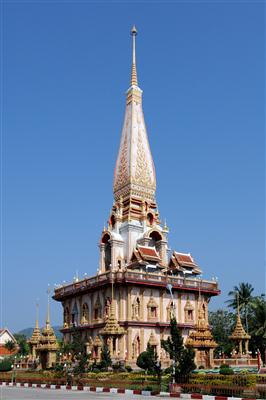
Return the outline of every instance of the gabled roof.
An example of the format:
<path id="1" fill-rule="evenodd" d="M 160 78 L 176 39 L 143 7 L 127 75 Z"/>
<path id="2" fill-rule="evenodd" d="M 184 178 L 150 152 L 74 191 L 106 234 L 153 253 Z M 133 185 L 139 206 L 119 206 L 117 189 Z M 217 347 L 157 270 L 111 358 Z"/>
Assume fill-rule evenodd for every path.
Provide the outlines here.
<path id="1" fill-rule="evenodd" d="M 10 340 L 11 340 L 16 343 L 17 343 L 16 339 L 15 338 L 11 332 L 10 332 L 8 328 L 0 328 L 0 337 L 5 333 L 6 333 L 10 336 Z"/>
<path id="2" fill-rule="evenodd" d="M 169 269 L 178 271 L 183 272 L 186 270 L 189 271 L 194 274 L 199 274 L 202 272 L 198 265 L 195 262 L 191 254 L 187 253 L 182 253 L 174 251 L 170 260 L 169 265 Z"/>
<path id="3" fill-rule="evenodd" d="M 140 265 L 145 266 L 149 265 L 158 267 L 161 269 L 165 268 L 161 263 L 162 261 L 155 247 L 154 247 L 138 245 L 137 246 L 133 252 L 130 265 L 127 267 L 132 268 L 139 268 Z"/>
<path id="4" fill-rule="evenodd" d="M 137 245 L 137 248 L 134 249 L 131 259 L 131 263 L 134 264 L 136 263 L 144 265 L 153 264 L 159 265 L 161 268 L 161 261 L 162 261 L 155 247 L 153 247 Z"/>
<path id="5" fill-rule="evenodd" d="M 161 260 L 159 255 L 154 247 L 138 246 L 137 250 L 139 251 L 140 255 L 144 260 L 151 261 L 155 261 L 160 262 Z"/>

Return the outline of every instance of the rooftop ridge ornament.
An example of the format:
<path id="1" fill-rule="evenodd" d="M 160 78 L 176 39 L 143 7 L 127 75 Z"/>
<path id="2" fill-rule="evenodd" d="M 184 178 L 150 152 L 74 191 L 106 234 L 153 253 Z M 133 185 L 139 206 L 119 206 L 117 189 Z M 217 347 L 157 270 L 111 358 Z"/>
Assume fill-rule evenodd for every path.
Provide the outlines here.
<path id="1" fill-rule="evenodd" d="M 138 86 L 137 74 L 136 63 L 136 40 L 137 30 L 134 24 L 133 26 L 130 33 L 131 33 L 132 39 L 132 61 L 131 80 L 131 86 Z"/>

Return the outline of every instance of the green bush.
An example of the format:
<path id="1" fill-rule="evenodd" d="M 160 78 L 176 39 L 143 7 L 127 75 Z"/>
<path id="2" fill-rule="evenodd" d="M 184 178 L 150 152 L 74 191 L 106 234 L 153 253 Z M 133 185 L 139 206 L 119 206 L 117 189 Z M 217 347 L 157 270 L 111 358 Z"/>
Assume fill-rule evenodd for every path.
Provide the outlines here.
<path id="1" fill-rule="evenodd" d="M 233 369 L 229 367 L 227 368 L 220 368 L 220 372 L 218 372 L 222 375 L 233 375 L 234 373 Z"/>
<path id="2" fill-rule="evenodd" d="M 132 372 L 132 367 L 130 365 L 126 365 L 125 368 L 127 372 Z"/>
<path id="3" fill-rule="evenodd" d="M 8 359 L 4 359 L 4 360 L 0 362 L 0 371 L 8 371 L 12 370 L 12 364 L 10 360 Z"/>
<path id="4" fill-rule="evenodd" d="M 229 366 L 231 365 L 227 364 L 224 363 L 220 365 L 220 369 L 224 369 L 225 368 L 226 369 L 231 367 Z"/>

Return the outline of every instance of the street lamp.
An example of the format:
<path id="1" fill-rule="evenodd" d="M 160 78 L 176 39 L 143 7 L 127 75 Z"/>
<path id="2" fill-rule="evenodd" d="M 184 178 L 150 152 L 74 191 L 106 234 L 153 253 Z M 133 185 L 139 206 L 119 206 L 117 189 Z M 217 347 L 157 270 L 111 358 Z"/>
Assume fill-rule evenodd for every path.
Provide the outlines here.
<path id="1" fill-rule="evenodd" d="M 172 302 L 171 300 L 170 313 L 171 319 L 174 318 L 174 300 L 172 290 L 172 286 L 169 282 L 166 286 L 166 287 L 170 294 L 171 298 Z M 173 370 L 172 379 L 172 383 L 175 384 L 175 377 L 176 367 L 175 350 L 175 345 L 173 342 Z"/>

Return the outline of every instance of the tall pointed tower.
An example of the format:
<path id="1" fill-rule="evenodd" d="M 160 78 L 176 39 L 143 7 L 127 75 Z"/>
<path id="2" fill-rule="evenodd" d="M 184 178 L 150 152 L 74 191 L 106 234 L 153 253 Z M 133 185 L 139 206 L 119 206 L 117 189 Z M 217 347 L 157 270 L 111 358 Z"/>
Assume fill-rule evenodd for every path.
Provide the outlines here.
<path id="1" fill-rule="evenodd" d="M 136 59 L 136 43 L 137 31 L 135 26 L 131 29 L 132 43 L 132 62 L 130 86 L 126 93 L 126 108 L 119 149 L 115 167 L 113 188 L 114 200 L 109 216 L 107 227 L 103 229 L 99 242 L 100 254 L 99 267 L 96 275 L 59 286 L 55 290 L 54 299 L 61 302 L 63 307 L 63 332 L 65 342 L 71 342 L 74 329 L 79 330 L 94 360 L 98 360 L 100 356 L 100 348 L 107 343 L 113 361 L 123 361 L 134 368 L 139 354 L 146 349 L 148 343 L 153 347 L 165 367 L 170 367 L 170 359 L 161 347 L 161 341 L 170 335 L 170 318 L 174 315 L 185 338 L 201 323 L 205 337 L 209 340 L 207 349 L 215 347 L 206 331 L 209 298 L 220 293 L 217 282 L 200 279 L 201 269 L 190 254 L 175 251 L 170 255 L 168 245 L 168 229 L 166 224 L 161 225 L 155 197 L 156 183 L 155 170 L 147 134 L 142 107 L 142 91 L 138 85 Z M 199 312 L 199 305 L 204 302 L 204 322 Z"/>
<path id="2" fill-rule="evenodd" d="M 160 254 L 163 264 L 167 264 L 167 250 L 166 235 L 168 230 L 161 227 L 155 198 L 156 182 L 155 169 L 147 134 L 142 106 L 142 91 L 138 85 L 136 62 L 136 42 L 137 30 L 135 26 L 131 29 L 132 41 L 132 64 L 130 86 L 126 93 L 126 108 L 120 144 L 114 174 L 114 204 L 111 211 L 108 226 L 108 230 L 104 229 L 101 239 L 100 246 L 101 255 L 99 272 L 104 272 L 110 269 L 115 270 L 129 265 L 136 245 L 153 246 Z"/>

